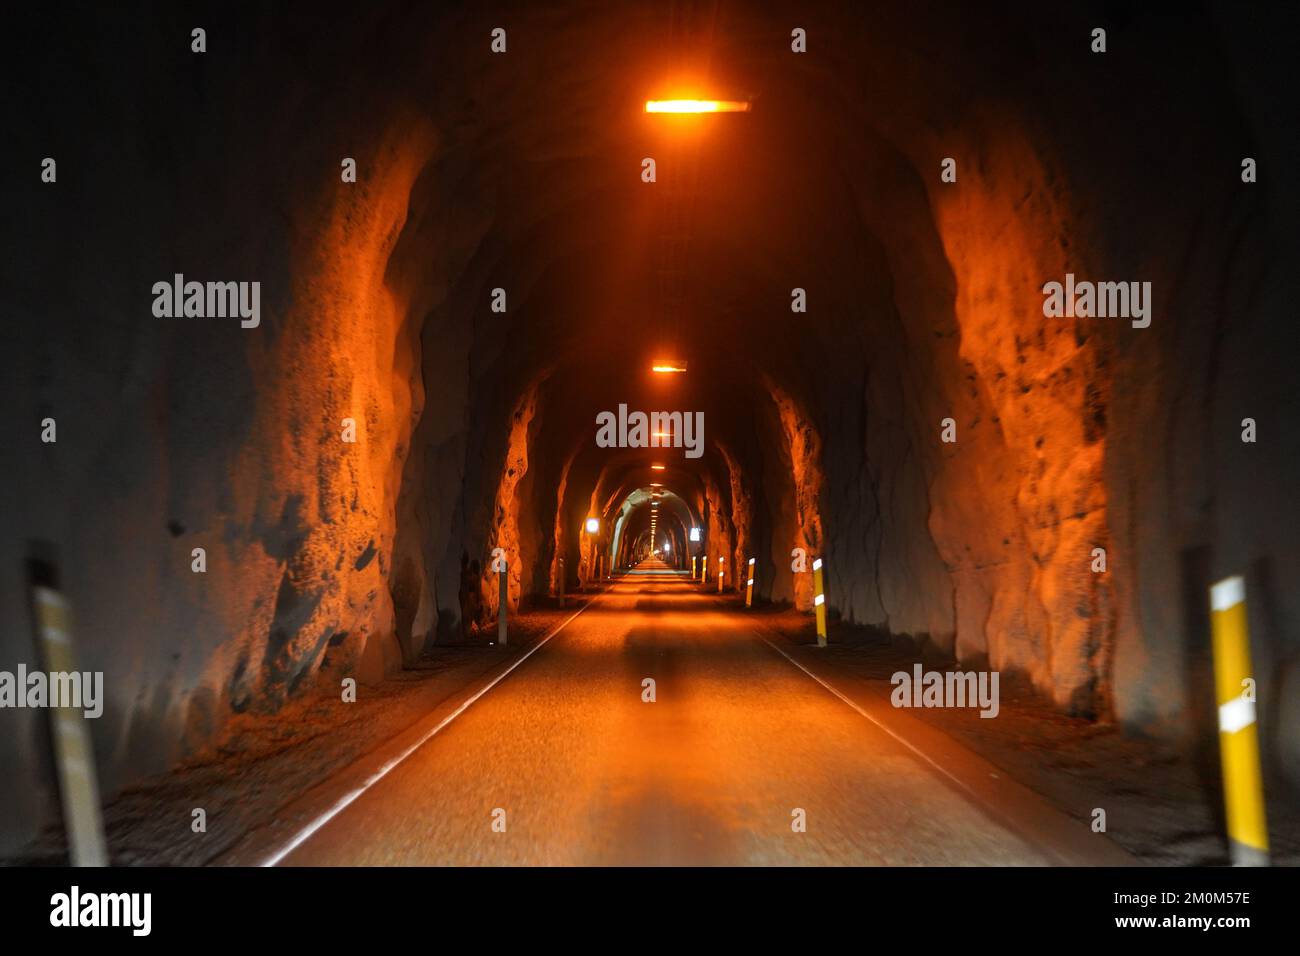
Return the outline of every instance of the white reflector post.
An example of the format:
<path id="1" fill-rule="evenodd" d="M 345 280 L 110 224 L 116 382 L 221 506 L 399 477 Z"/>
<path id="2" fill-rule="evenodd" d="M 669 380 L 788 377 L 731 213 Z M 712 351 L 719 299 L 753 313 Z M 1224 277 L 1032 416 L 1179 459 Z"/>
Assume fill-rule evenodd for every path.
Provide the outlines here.
<path id="1" fill-rule="evenodd" d="M 85 715 L 83 701 L 61 701 L 71 706 L 51 707 L 51 726 L 65 830 L 72 864 L 79 867 L 109 865 L 91 738 Z M 65 598 L 55 587 L 34 583 L 32 591 L 42 663 L 48 675 L 78 673 L 72 643 L 70 610 Z"/>

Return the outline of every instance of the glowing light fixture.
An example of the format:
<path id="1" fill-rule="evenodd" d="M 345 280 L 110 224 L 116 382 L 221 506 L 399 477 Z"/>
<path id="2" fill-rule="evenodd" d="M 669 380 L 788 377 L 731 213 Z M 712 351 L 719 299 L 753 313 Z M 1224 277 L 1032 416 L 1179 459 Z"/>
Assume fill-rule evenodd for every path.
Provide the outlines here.
<path id="1" fill-rule="evenodd" d="M 586 525 L 585 525 L 587 533 L 594 534 L 598 533 L 599 529 L 599 519 L 594 517 L 586 519 Z"/>
<path id="2" fill-rule="evenodd" d="M 700 542 L 700 529 L 697 527 L 691 527 L 689 534 L 689 540 L 692 542 Z"/>
<path id="3" fill-rule="evenodd" d="M 646 113 L 665 113 L 688 114 L 727 112 L 746 112 L 750 110 L 749 101 L 676 99 L 674 100 L 647 100 L 645 106 Z"/>
<path id="4" fill-rule="evenodd" d="M 665 470 L 665 466 L 661 464 L 652 464 L 651 466 L 652 470 L 661 471 Z"/>

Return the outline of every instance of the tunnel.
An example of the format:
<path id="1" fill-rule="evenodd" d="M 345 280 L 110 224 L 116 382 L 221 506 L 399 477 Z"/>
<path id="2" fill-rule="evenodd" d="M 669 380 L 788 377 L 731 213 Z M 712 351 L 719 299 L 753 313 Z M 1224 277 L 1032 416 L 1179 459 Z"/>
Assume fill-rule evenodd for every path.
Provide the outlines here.
<path id="1" fill-rule="evenodd" d="M 497 620 L 545 631 L 585 605 L 582 621 L 631 622 L 607 654 L 639 654 L 673 594 L 688 628 L 791 622 L 799 649 L 815 648 L 822 618 L 833 654 L 871 646 L 936 669 L 999 673 L 1050 722 L 1167 751 L 1196 778 L 1211 828 L 1222 829 L 1210 587 L 1233 575 L 1245 582 L 1260 758 L 1271 820 L 1284 827 L 1300 785 L 1299 396 L 1294 369 L 1295 103 L 1281 45 L 1297 28 L 1295 11 L 1198 4 L 1177 12 L 1118 4 L 747 4 L 699 2 L 148 8 L 148 14 L 82 4 L 24 22 L 7 151 L 5 451 L 1 668 L 38 662 L 29 577 L 34 553 L 56 571 L 82 669 L 104 674 L 103 715 L 88 724 L 105 804 L 186 766 L 233 757 L 237 735 L 311 718 L 310 702 L 413 680 L 449 654 L 499 654 Z M 60 819 L 51 743 L 39 709 L 3 712 L 0 856 L 19 858 Z M 562 631 L 492 692 L 498 693 L 566 640 Z M 600 608 L 622 589 L 649 588 L 617 615 Z"/>

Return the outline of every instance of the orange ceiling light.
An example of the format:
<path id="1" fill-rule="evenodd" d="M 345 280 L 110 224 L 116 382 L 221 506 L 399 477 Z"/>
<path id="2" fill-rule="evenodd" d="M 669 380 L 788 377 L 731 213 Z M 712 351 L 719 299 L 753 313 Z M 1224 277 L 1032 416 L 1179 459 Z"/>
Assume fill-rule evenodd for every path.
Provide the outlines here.
<path id="1" fill-rule="evenodd" d="M 661 374 L 684 373 L 687 369 L 687 363 L 670 360 L 656 360 L 651 368 L 652 372 Z"/>
<path id="2" fill-rule="evenodd" d="M 646 100 L 645 113 L 678 114 L 692 114 L 730 112 L 748 112 L 751 104 L 747 101 L 684 99 L 674 99 L 670 100 Z"/>
<path id="3" fill-rule="evenodd" d="M 661 471 L 665 470 L 665 466 L 661 464 L 652 464 L 651 467 L 652 470 Z"/>

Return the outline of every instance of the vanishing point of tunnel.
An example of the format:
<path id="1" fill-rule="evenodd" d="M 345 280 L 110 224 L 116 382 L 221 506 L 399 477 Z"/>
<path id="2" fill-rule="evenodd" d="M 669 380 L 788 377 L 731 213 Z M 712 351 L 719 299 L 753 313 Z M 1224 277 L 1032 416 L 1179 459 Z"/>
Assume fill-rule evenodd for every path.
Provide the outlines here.
<path id="1" fill-rule="evenodd" d="M 23 22 L 6 129 L 0 653 L 0 859 L 41 863 L 69 853 L 81 791 L 113 862 L 367 864 L 1034 864 L 1296 860 L 1300 782 L 1300 393 L 1295 370 L 1296 103 L 1284 45 L 1299 26 L 1294 8 L 1196 4 L 1178 14 L 1120 4 L 700 3 L 615 3 L 152 7 L 147 15 L 91 4 Z M 86 681 L 84 721 L 32 690 L 58 644 Z"/>

